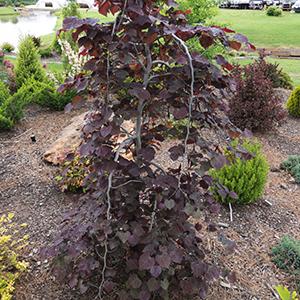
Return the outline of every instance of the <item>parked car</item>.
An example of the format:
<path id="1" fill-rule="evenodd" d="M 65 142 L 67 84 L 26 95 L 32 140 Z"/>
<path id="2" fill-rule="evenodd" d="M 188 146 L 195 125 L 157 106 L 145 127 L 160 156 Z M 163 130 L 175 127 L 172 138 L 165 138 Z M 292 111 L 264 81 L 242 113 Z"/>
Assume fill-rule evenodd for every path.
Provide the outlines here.
<path id="1" fill-rule="evenodd" d="M 264 1 L 260 0 L 251 0 L 250 3 L 249 7 L 252 9 L 257 9 L 262 10 L 264 7 Z"/>
<path id="2" fill-rule="evenodd" d="M 230 6 L 230 8 L 247 9 L 248 9 L 250 5 L 250 0 L 232 0 Z"/>
<path id="3" fill-rule="evenodd" d="M 283 1 L 281 6 L 282 10 L 286 11 L 290 11 L 292 10 L 292 6 L 295 4 L 296 0 L 285 0 Z"/>
<path id="4" fill-rule="evenodd" d="M 300 0 L 297 0 L 292 7 L 292 8 L 295 12 L 296 13 L 300 13 Z"/>

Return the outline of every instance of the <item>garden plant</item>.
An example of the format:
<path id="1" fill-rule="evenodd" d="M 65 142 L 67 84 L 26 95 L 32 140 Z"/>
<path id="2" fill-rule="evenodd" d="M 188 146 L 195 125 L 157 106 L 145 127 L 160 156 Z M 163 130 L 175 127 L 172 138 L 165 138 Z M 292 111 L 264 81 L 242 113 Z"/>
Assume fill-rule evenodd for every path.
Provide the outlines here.
<path id="1" fill-rule="evenodd" d="M 294 117 L 300 117 L 300 87 L 296 87 L 293 91 L 288 99 L 286 106 L 287 106 L 287 109 L 290 115 Z"/>
<path id="2" fill-rule="evenodd" d="M 289 156 L 287 160 L 286 160 L 281 164 L 281 168 L 289 172 L 294 178 L 296 183 L 300 183 L 300 155 L 292 155 L 290 156 Z"/>
<path id="3" fill-rule="evenodd" d="M 236 90 L 233 97 L 230 98 L 229 103 L 230 108 L 229 117 L 234 124 L 242 129 L 248 129 L 254 131 L 264 132 L 273 128 L 282 122 L 286 116 L 285 110 L 283 108 L 279 96 L 275 93 L 271 79 L 267 78 L 268 66 L 263 60 L 261 60 L 250 65 L 243 67 L 238 67 L 234 70 L 236 81 Z"/>
<path id="4" fill-rule="evenodd" d="M 299 293 L 300 287 L 300 241 L 293 238 L 289 236 L 284 236 L 278 244 L 272 250 L 272 260 L 278 268 L 282 269 L 286 271 L 293 276 L 296 285 L 296 289 Z"/>
<path id="5" fill-rule="evenodd" d="M 226 149 L 225 153 L 228 163 L 220 169 L 213 169 L 209 172 L 216 182 L 213 188 L 214 189 L 220 190 L 220 184 L 226 187 L 227 191 L 234 191 L 234 193 L 225 193 L 221 196 L 218 192 L 214 194 L 218 200 L 223 203 L 240 204 L 247 204 L 252 203 L 258 200 L 260 196 L 262 196 L 267 179 L 268 171 L 269 167 L 265 157 L 262 155 L 261 145 L 257 142 L 246 140 L 241 143 L 237 140 L 235 140 L 228 149 Z M 242 159 L 235 153 L 239 151 L 246 151 L 249 155 L 248 159 Z"/>
<path id="6" fill-rule="evenodd" d="M 81 158 L 91 160 L 90 172 L 83 182 L 87 192 L 78 207 L 65 219 L 62 233 L 46 253 L 57 258 L 54 269 L 57 278 L 67 280 L 72 288 L 78 288 L 82 294 L 96 286 L 96 292 L 100 299 L 168 299 L 191 299 L 197 295 L 205 299 L 209 282 L 219 277 L 220 271 L 217 267 L 206 262 L 203 253 L 204 246 L 197 235 L 200 225 L 190 223 L 189 219 L 194 213 L 216 211 L 218 206 L 209 191 L 211 178 L 205 174 L 211 165 L 211 157 L 216 168 L 222 168 L 226 157 L 207 141 L 201 138 L 201 126 L 205 125 L 217 129 L 222 128 L 226 136 L 241 133 L 221 113 L 226 104 L 211 92 L 217 87 L 221 91 L 230 85 L 231 78 L 223 74 L 234 67 L 221 56 L 216 57 L 216 63 L 222 66 L 223 72 L 199 53 L 191 53 L 185 42 L 196 37 L 206 50 L 217 41 L 238 51 L 242 43 L 254 49 L 245 37 L 225 28 L 197 26 L 189 26 L 184 12 L 176 9 L 174 1 L 137 1 L 101 0 L 96 2 L 101 15 L 116 14 L 115 22 L 100 25 L 97 20 L 72 17 L 64 20 L 63 31 L 73 30 L 73 36 L 82 49 L 81 54 L 91 56 L 84 68 L 89 75 L 79 74 L 61 86 L 60 90 L 76 89 L 79 95 L 87 93 L 94 101 L 95 110 L 87 117 L 83 132 L 84 142 L 79 149 Z M 170 146 L 167 151 L 173 163 L 169 167 L 156 160 L 158 152 L 164 140 L 165 120 L 170 113 L 176 120 L 187 119 L 184 136 L 176 146 Z M 128 131 L 124 126 L 125 120 L 132 120 L 133 129 Z M 122 141 L 118 138 L 123 133 Z"/>
<path id="7" fill-rule="evenodd" d="M 10 214 L 0 216 L 0 296 L 1 300 L 11 300 L 15 288 L 14 286 L 16 281 L 21 275 L 28 267 L 28 263 L 21 259 L 20 255 L 26 246 L 27 242 L 28 236 L 19 237 L 20 231 L 27 224 L 23 224 L 20 226 L 16 225 L 13 221 L 14 216 L 11 212 Z"/>

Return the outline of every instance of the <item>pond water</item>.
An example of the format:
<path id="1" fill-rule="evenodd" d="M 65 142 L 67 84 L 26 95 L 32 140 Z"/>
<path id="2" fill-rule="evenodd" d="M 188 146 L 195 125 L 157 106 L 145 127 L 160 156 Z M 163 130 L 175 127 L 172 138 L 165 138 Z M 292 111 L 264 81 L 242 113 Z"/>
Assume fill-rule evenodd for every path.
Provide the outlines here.
<path id="1" fill-rule="evenodd" d="M 29 34 L 38 37 L 52 33 L 55 27 L 57 17 L 45 11 L 37 11 L 25 16 L 0 16 L 0 45 L 5 42 L 8 42 L 14 46 L 17 47 L 21 38 Z"/>

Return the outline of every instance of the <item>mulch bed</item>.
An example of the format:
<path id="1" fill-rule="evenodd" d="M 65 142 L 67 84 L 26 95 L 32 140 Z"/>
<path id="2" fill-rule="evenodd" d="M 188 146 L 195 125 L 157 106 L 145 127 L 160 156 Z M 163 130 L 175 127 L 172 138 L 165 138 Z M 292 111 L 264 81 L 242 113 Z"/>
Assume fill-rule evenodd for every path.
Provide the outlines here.
<path id="1" fill-rule="evenodd" d="M 300 240 L 300 188 L 293 181 L 289 174 L 278 169 L 281 161 L 291 154 L 300 154 L 300 121 L 289 117 L 286 123 L 273 132 L 257 136 L 263 145 L 266 156 L 273 171 L 270 172 L 266 190 L 263 198 L 254 205 L 233 208 L 233 222 L 229 222 L 229 211 L 227 207 L 222 207 L 220 214 L 214 218 L 214 222 L 228 223 L 228 228 L 221 227 L 215 232 L 203 232 L 202 237 L 210 251 L 213 255 L 207 257 L 210 261 L 223 267 L 236 272 L 237 281 L 232 285 L 216 282 L 212 286 L 208 300 L 240 300 L 244 299 L 259 300 L 276 299 L 271 288 L 278 283 L 293 287 L 293 282 L 287 273 L 277 269 L 271 261 L 270 254 L 271 248 L 279 241 L 281 237 L 288 234 Z M 30 263 L 30 269 L 28 273 L 16 287 L 15 300 L 61 300 L 82 299 L 89 300 L 94 298 L 81 297 L 63 285 L 56 282 L 49 271 L 49 262 L 39 257 L 39 250 L 50 243 L 52 239 L 57 233 L 64 212 L 77 202 L 77 196 L 60 193 L 53 178 L 58 169 L 42 162 L 42 156 L 47 147 L 56 139 L 59 133 L 70 121 L 72 117 L 81 112 L 72 112 L 71 114 L 55 113 L 32 106 L 26 113 L 26 117 L 11 133 L 0 133 L 0 213 L 14 212 L 16 222 L 28 224 L 27 232 L 30 236 L 30 242 L 28 254 L 26 258 Z M 226 254 L 224 243 L 227 239 L 235 242 L 237 247 L 233 254 Z M 36 136 L 36 144 L 31 141 L 31 134 Z"/>

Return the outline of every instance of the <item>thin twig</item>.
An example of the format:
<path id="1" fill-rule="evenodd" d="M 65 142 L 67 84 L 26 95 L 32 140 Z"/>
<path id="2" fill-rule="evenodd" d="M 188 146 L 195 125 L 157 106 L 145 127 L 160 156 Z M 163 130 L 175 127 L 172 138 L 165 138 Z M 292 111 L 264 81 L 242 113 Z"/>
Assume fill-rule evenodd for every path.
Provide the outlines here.
<path id="1" fill-rule="evenodd" d="M 155 64 L 161 64 L 165 65 L 170 68 L 171 67 L 169 63 L 162 60 L 154 60 L 153 62 L 153 66 Z"/>
<path id="2" fill-rule="evenodd" d="M 150 222 L 149 232 L 150 232 L 152 231 L 155 220 L 155 216 L 157 207 L 157 200 L 155 197 L 155 200 L 153 210 L 151 216 L 151 224 Z"/>
<path id="3" fill-rule="evenodd" d="M 233 211 L 231 203 L 229 201 L 230 218 L 230 222 L 233 222 Z"/>
<path id="4" fill-rule="evenodd" d="M 145 104 L 143 99 L 139 99 L 138 108 L 138 112 L 136 120 L 136 131 L 135 129 L 136 135 L 136 148 L 137 154 L 141 149 L 142 144 L 141 137 L 141 130 L 143 122 L 143 111 Z M 152 57 L 150 49 L 148 45 L 145 45 L 146 56 L 147 62 L 146 70 L 144 74 L 143 83 L 143 88 L 146 90 L 150 80 L 150 76 L 153 64 L 152 61 Z"/>
<path id="5" fill-rule="evenodd" d="M 130 180 L 128 181 L 123 183 L 117 186 L 112 186 L 111 189 L 117 189 L 131 183 L 140 183 L 143 181 L 137 180 Z"/>

